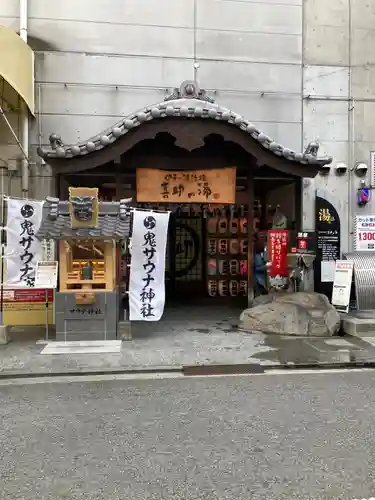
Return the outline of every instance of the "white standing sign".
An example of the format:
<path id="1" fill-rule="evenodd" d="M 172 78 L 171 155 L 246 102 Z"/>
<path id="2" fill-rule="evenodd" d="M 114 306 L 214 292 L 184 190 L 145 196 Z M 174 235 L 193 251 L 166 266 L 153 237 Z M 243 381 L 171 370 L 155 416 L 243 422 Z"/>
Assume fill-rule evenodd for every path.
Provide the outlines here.
<path id="1" fill-rule="evenodd" d="M 344 260 L 337 260 L 336 265 L 333 285 L 332 298 L 332 304 L 339 310 L 344 312 L 348 312 L 349 308 L 351 290 L 353 273 L 353 262 Z"/>
<path id="2" fill-rule="evenodd" d="M 362 215 L 355 217 L 355 251 L 375 251 L 375 215 Z"/>
<path id="3" fill-rule="evenodd" d="M 38 261 L 36 266 L 35 287 L 40 288 L 53 289 L 57 288 L 58 272 L 58 261 Z"/>
<path id="4" fill-rule="evenodd" d="M 15 287 L 34 287 L 35 280 L 36 262 L 42 258 L 43 249 L 42 243 L 35 237 L 41 225 L 43 202 L 32 200 L 27 200 L 7 198 L 7 226 L 13 230 L 7 234 L 7 254 L 14 252 L 14 256 L 8 257 L 6 262 L 7 270 L 7 275 L 6 284 Z"/>
<path id="5" fill-rule="evenodd" d="M 163 314 L 165 301 L 165 270 L 166 248 L 169 218 L 169 213 L 157 213 L 149 211 L 141 211 L 135 210 L 133 214 L 133 226 L 131 242 L 131 258 L 129 286 L 130 321 L 159 321 Z"/>

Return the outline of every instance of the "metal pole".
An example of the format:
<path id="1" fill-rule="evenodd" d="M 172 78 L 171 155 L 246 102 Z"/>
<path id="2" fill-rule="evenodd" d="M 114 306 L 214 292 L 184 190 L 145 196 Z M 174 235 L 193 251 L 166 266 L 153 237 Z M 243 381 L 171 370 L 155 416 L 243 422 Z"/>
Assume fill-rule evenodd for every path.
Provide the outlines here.
<path id="1" fill-rule="evenodd" d="M 17 144 L 22 152 L 23 155 L 28 164 L 29 163 L 29 159 L 28 156 L 14 130 L 7 118 L 5 113 L 2 107 L 0 105 L 0 116 L 1 114 L 3 118 L 7 125 Z"/>
<path id="2" fill-rule="evenodd" d="M 28 1 L 26 0 L 20 0 L 20 37 L 23 41 L 27 42 L 27 32 L 28 12 Z"/>
<path id="3" fill-rule="evenodd" d="M 4 229 L 5 223 L 5 210 L 6 206 L 5 195 L 3 190 L 4 186 L 4 176 L 2 171 L 2 194 L 1 198 L 2 198 L 1 206 L 2 210 L 1 221 L 1 254 L 0 258 L 1 264 L 1 273 L 0 296 L 0 325 L 3 325 L 3 320 L 4 298 L 4 275 L 5 269 L 4 265 L 5 249 L 5 233 Z"/>
<path id="4" fill-rule="evenodd" d="M 29 149 L 29 118 L 28 109 L 26 104 L 23 100 L 21 101 L 22 127 L 21 139 L 22 143 L 22 150 L 24 153 L 24 157 L 22 160 L 21 183 L 23 197 L 28 199 L 29 183 L 29 161 L 28 157 Z M 28 37 L 28 0 L 20 0 L 20 37 L 26 44 Z"/>
<path id="5" fill-rule="evenodd" d="M 46 339 L 47 343 L 49 340 L 49 290 L 47 287 L 45 290 L 46 294 L 45 295 L 45 309 L 46 311 L 45 316 L 46 326 Z"/>

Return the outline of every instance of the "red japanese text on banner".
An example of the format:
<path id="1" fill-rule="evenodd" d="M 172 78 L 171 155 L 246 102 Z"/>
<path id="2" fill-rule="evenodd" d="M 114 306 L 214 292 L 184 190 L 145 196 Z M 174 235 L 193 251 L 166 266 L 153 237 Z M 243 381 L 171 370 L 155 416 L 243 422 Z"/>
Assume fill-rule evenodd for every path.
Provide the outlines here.
<path id="1" fill-rule="evenodd" d="M 271 264 L 269 271 L 269 276 L 273 277 L 278 276 L 286 277 L 289 275 L 287 265 L 288 241 L 288 230 L 269 230 L 268 233 L 269 257 Z"/>

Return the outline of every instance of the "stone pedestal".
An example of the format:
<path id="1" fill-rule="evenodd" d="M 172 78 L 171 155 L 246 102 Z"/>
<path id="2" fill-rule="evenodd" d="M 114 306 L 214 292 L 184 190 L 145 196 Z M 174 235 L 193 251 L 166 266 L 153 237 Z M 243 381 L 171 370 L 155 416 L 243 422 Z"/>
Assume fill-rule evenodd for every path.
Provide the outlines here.
<path id="1" fill-rule="evenodd" d="M 79 341 L 102 340 L 117 340 L 117 329 L 119 313 L 119 295 L 117 291 L 111 292 L 103 292 L 95 292 L 95 303 L 87 305 L 82 305 L 76 304 L 76 298 L 74 293 L 64 292 L 57 292 L 55 296 L 56 341 Z"/>
<path id="2" fill-rule="evenodd" d="M 288 268 L 290 279 L 290 287 L 289 291 L 295 291 L 293 288 L 293 279 L 299 283 L 299 291 L 313 293 L 314 291 L 314 271 L 313 264 L 315 260 L 315 254 L 288 253 L 287 258 L 288 264 Z"/>
<path id="3" fill-rule="evenodd" d="M 342 315 L 342 329 L 344 333 L 350 335 L 358 337 L 375 337 L 375 309 L 370 311 L 361 311 Z"/>
<path id="4" fill-rule="evenodd" d="M 9 343 L 9 329 L 8 325 L 0 325 L 0 345 L 5 345 Z"/>

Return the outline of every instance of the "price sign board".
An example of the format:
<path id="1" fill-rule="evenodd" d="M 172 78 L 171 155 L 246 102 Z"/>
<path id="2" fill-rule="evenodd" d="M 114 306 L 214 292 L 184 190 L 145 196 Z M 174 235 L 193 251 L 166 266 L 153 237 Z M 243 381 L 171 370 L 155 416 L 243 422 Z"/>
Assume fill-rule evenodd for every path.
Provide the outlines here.
<path id="1" fill-rule="evenodd" d="M 39 288 L 52 289 L 57 288 L 58 268 L 58 261 L 38 261 L 36 267 L 35 282 L 35 286 Z"/>
<path id="2" fill-rule="evenodd" d="M 355 251 L 375 251 L 375 215 L 363 215 L 355 217 Z"/>
<path id="3" fill-rule="evenodd" d="M 332 299 L 332 303 L 336 308 L 337 310 L 348 313 L 349 307 L 351 290 L 353 273 L 353 261 L 339 260 L 336 263 L 333 286 Z"/>

